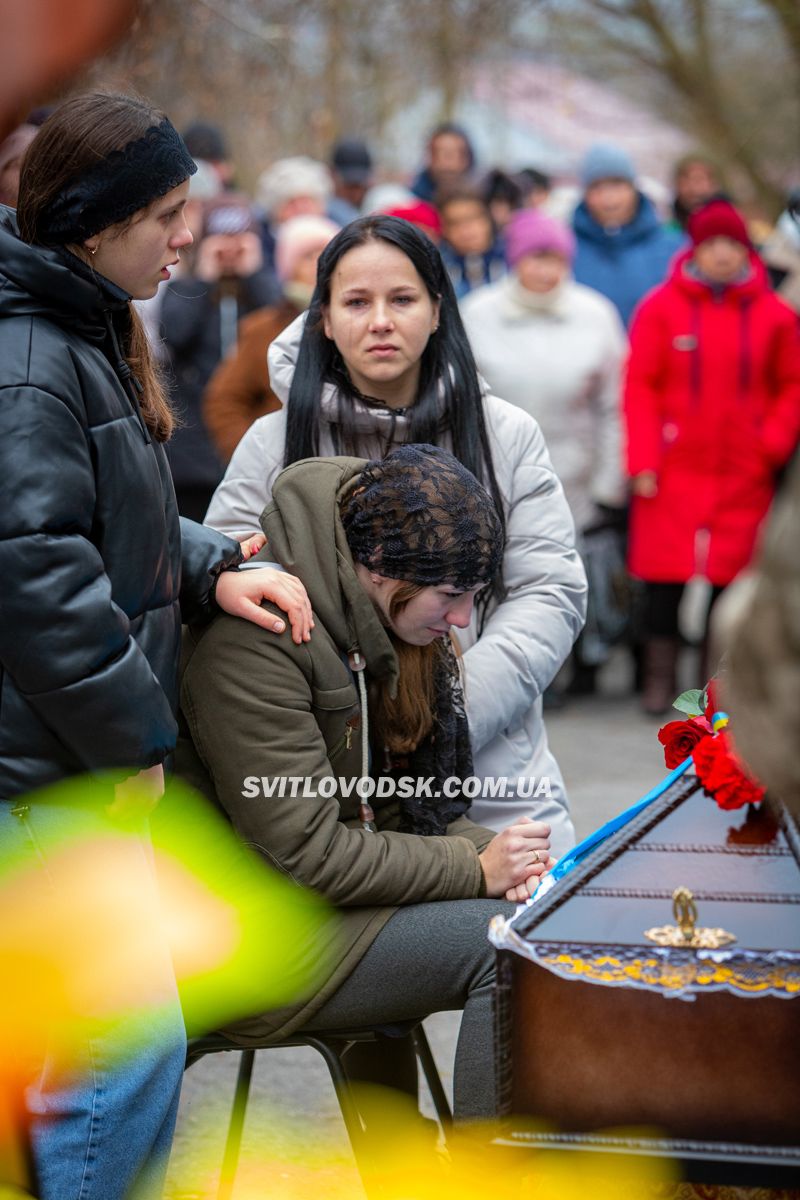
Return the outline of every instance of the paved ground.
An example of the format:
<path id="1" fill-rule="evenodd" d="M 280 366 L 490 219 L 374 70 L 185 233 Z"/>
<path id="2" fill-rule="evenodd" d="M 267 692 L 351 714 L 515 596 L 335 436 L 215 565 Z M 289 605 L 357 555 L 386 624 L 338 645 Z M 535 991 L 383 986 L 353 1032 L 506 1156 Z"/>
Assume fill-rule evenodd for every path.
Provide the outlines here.
<path id="1" fill-rule="evenodd" d="M 354 1168 L 339 1111 L 325 1067 L 313 1050 L 264 1051 L 257 1058 L 245 1137 L 245 1152 L 234 1200 L 253 1200 L 257 1197 L 302 1200 L 312 1196 L 331 1200 L 362 1200 L 364 1194 Z M 571 701 L 564 709 L 548 714 L 549 737 L 566 779 L 579 839 L 645 793 L 666 773 L 656 731 L 661 722 L 645 719 L 627 692 L 626 662 L 609 663 L 601 680 L 601 696 Z M 203 1200 L 214 1195 L 215 1174 L 221 1160 L 226 1122 L 238 1056 L 225 1054 L 203 1060 L 187 1074 L 170 1174 L 169 1200 Z M 447 1012 L 432 1018 L 425 1024 L 443 1077 L 449 1088 L 458 1016 Z"/>

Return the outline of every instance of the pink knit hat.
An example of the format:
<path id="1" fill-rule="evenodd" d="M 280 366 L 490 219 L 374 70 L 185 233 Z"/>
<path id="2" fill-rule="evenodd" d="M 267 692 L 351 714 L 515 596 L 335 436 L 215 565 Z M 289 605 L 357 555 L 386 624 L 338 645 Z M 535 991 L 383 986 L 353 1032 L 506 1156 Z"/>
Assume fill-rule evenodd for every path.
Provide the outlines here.
<path id="1" fill-rule="evenodd" d="M 559 255 L 571 263 L 575 254 L 575 240 L 571 230 L 561 222 L 537 209 L 523 209 L 514 214 L 505 229 L 506 258 L 510 266 L 514 267 L 522 257 L 528 254 L 554 253 Z"/>
<path id="2" fill-rule="evenodd" d="M 288 220 L 280 226 L 277 233 L 275 251 L 275 267 L 280 280 L 286 282 L 292 278 L 298 260 L 311 250 L 317 248 L 321 251 L 339 231 L 340 227 L 328 219 L 320 216 L 310 215 L 300 215 Z"/>

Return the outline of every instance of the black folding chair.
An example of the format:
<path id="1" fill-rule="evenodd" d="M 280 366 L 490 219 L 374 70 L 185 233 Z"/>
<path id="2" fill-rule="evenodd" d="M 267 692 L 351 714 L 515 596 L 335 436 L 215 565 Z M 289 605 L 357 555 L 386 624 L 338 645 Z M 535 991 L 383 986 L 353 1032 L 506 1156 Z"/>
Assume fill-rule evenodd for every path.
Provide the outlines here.
<path id="1" fill-rule="evenodd" d="M 271 1042 L 265 1046 L 245 1047 L 237 1045 L 221 1034 L 214 1033 L 189 1041 L 186 1063 L 187 1069 L 206 1055 L 226 1051 L 235 1051 L 241 1055 L 218 1192 L 218 1200 L 230 1200 L 238 1164 L 253 1067 L 257 1050 L 309 1046 L 322 1056 L 330 1073 L 358 1169 L 368 1195 L 370 1187 L 370 1153 L 369 1136 L 358 1109 L 352 1085 L 342 1064 L 342 1057 L 349 1047 L 357 1043 L 374 1042 L 388 1036 L 410 1039 L 431 1096 L 435 1112 L 445 1140 L 452 1126 L 452 1113 L 421 1020 L 392 1026 L 328 1032 L 301 1031 L 278 1042 Z"/>

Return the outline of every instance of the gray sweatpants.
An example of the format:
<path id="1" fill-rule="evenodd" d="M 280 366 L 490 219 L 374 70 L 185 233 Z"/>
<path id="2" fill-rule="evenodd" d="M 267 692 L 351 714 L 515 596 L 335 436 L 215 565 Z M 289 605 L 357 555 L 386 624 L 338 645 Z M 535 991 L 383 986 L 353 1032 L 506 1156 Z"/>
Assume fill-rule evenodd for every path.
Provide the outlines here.
<path id="1" fill-rule="evenodd" d="M 454 1085 L 454 1112 L 459 1120 L 492 1118 L 496 1111 L 493 1032 L 493 993 L 495 978 L 495 950 L 486 937 L 489 921 L 498 912 L 510 917 L 515 906 L 500 900 L 477 899 L 426 903 L 404 907 L 392 916 L 347 980 L 306 1027 L 320 1030 L 389 1024 L 423 1017 L 438 1011 L 463 1009 L 455 1060 Z M 398 1082 L 395 1067 L 382 1072 L 388 1084 Z"/>

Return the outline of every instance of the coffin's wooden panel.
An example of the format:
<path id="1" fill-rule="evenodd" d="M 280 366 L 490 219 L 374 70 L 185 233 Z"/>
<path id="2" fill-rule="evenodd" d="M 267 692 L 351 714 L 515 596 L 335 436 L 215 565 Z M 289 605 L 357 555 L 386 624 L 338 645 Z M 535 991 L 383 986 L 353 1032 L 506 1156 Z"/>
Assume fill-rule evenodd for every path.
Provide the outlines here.
<path id="1" fill-rule="evenodd" d="M 559 1129 L 580 1132 L 619 1126 L 647 1126 L 667 1137 L 774 1145 L 800 1145 L 800 1100 L 797 1093 L 800 1058 L 800 1003 L 776 998 L 746 999 L 716 992 L 688 1002 L 630 989 L 605 987 L 557 977 L 533 963 L 513 955 L 511 1055 L 514 1064 L 510 1111 L 544 1117 Z"/>

